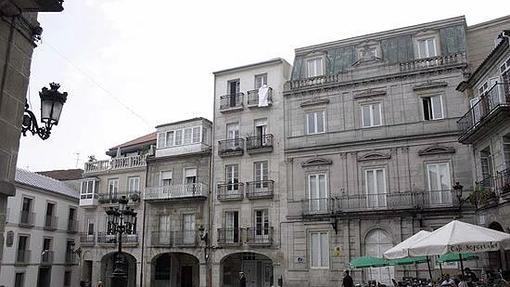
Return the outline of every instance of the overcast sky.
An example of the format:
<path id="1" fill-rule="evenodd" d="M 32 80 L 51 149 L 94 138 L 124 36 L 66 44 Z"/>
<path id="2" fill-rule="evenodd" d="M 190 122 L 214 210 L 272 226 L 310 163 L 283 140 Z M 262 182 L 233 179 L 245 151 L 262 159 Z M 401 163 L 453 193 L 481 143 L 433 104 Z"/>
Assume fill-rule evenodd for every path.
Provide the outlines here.
<path id="1" fill-rule="evenodd" d="M 292 64 L 294 48 L 451 17 L 465 15 L 470 25 L 510 14 L 508 1 L 320 1 L 284 1 L 276 0 L 238 1 L 99 0 L 65 0 L 63 13 L 45 13 L 38 16 L 44 30 L 41 43 L 34 51 L 28 96 L 33 110 L 39 115 L 39 90 L 53 81 L 62 83 L 62 90 L 69 93 L 59 125 L 53 128 L 51 137 L 45 141 L 33 136 L 22 137 L 18 159 L 18 167 L 27 168 L 33 171 L 82 167 L 87 155 L 94 155 L 99 159 L 106 158 L 105 152 L 107 148 L 153 131 L 155 125 L 202 115 L 212 120 L 213 88 L 213 71 L 282 56 Z"/>

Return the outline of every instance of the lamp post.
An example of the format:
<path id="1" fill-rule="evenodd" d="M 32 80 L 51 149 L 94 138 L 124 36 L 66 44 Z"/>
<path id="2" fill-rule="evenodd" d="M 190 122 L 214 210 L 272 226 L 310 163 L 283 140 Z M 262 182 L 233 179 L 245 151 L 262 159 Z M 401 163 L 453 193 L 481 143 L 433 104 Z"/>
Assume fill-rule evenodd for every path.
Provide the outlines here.
<path id="1" fill-rule="evenodd" d="M 458 182 L 457 181 L 453 187 L 455 194 L 455 195 L 457 198 L 459 206 L 459 218 L 463 217 L 462 216 L 462 206 L 464 202 L 464 199 L 462 199 L 463 187 L 459 182 Z"/>
<path id="2" fill-rule="evenodd" d="M 125 259 L 122 253 L 122 235 L 125 233 L 131 233 L 135 231 L 134 228 L 136 217 L 136 213 L 131 208 L 127 206 L 128 200 L 125 195 L 118 200 L 119 206 L 115 208 L 111 207 L 106 210 L 108 227 L 109 233 L 116 233 L 118 237 L 118 250 L 114 258 L 114 269 L 111 275 L 111 287 L 122 287 L 127 286 L 127 282 L 128 274 L 125 267 L 126 267 Z"/>
<path id="3" fill-rule="evenodd" d="M 49 138 L 53 125 L 58 125 L 59 120 L 63 106 L 67 98 L 67 92 L 62 93 L 58 91 L 60 84 L 54 83 L 50 83 L 50 89 L 43 87 L 39 93 L 41 101 L 41 122 L 45 126 L 39 127 L 35 114 L 30 109 L 28 103 L 25 103 L 25 105 L 21 131 L 24 137 L 29 130 L 33 135 L 37 134 L 41 139 L 45 140 Z"/>

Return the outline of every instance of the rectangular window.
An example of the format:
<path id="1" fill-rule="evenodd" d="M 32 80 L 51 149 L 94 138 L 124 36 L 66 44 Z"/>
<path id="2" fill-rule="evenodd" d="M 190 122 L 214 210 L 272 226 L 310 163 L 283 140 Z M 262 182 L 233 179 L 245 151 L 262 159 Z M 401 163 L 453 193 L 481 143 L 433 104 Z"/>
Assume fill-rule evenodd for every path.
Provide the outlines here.
<path id="1" fill-rule="evenodd" d="M 27 213 L 31 211 L 32 199 L 25 197 L 23 199 L 22 210 L 23 212 L 27 212 Z"/>
<path id="2" fill-rule="evenodd" d="M 239 242 L 239 220 L 238 211 L 229 211 L 225 212 L 225 239 L 226 243 L 235 243 Z"/>
<path id="3" fill-rule="evenodd" d="M 99 184 L 99 181 L 97 180 L 83 180 L 81 184 L 81 192 L 80 190 L 81 195 L 80 199 L 89 199 L 93 198 L 95 193 L 97 193 Z"/>
<path id="4" fill-rule="evenodd" d="M 172 171 L 161 171 L 160 176 L 160 186 L 170 186 L 172 182 Z"/>
<path id="5" fill-rule="evenodd" d="M 309 174 L 308 177 L 308 190 L 309 208 L 311 212 L 324 212 L 328 210 L 328 193 L 326 181 L 326 174 Z"/>
<path id="6" fill-rule="evenodd" d="M 27 263 L 28 259 L 29 261 L 28 247 L 28 239 L 29 237 L 25 235 L 19 235 L 18 239 L 17 256 L 17 261 L 19 262 L 23 262 Z"/>
<path id="7" fill-rule="evenodd" d="M 505 135 L 503 138 L 502 143 L 503 141 L 503 150 L 505 163 L 506 169 L 510 169 L 510 135 Z"/>
<path id="8" fill-rule="evenodd" d="M 140 178 L 139 176 L 136 176 L 132 177 L 128 177 L 128 192 L 131 193 L 136 193 L 140 191 Z"/>
<path id="9" fill-rule="evenodd" d="M 237 192 L 239 189 L 239 167 L 236 163 L 231 165 L 226 165 L 225 168 L 225 181 L 227 184 L 227 189 L 228 191 Z"/>
<path id="10" fill-rule="evenodd" d="M 193 127 L 192 130 L 192 143 L 200 143 L 201 139 L 201 127 Z"/>
<path id="11" fill-rule="evenodd" d="M 451 203 L 451 180 L 450 176 L 449 163 L 434 163 L 432 164 L 427 164 L 428 187 L 430 195 L 430 200 L 432 204 L 446 204 Z"/>
<path id="12" fill-rule="evenodd" d="M 264 85 L 267 85 L 267 74 L 261 74 L 259 75 L 255 75 L 255 83 L 254 88 L 258 90 L 258 89 Z"/>
<path id="13" fill-rule="evenodd" d="M 239 138 L 239 124 L 237 123 L 230 123 L 232 124 L 227 124 L 226 128 L 227 132 L 227 139 L 232 139 Z"/>
<path id="14" fill-rule="evenodd" d="M 385 168 L 376 168 L 374 169 L 369 169 L 365 170 L 365 187 L 367 199 L 367 203 L 368 207 L 386 207 L 386 187 Z"/>
<path id="15" fill-rule="evenodd" d="M 493 173 L 493 167 L 492 156 L 490 147 L 487 147 L 480 151 L 481 170 L 482 174 L 482 179 L 485 179 L 491 177 Z"/>
<path id="16" fill-rule="evenodd" d="M 68 271 L 70 270 L 66 271 L 65 270 L 64 277 L 64 286 L 71 286 L 71 277 L 72 273 L 71 272 L 73 271 Z"/>
<path id="17" fill-rule="evenodd" d="M 362 105 L 361 108 L 362 127 L 369 127 L 380 126 L 382 123 L 382 112 L 381 103 L 374 103 L 370 104 Z"/>
<path id="18" fill-rule="evenodd" d="M 47 205 L 46 216 L 48 217 L 52 217 L 54 214 L 55 204 L 53 203 L 49 203 L 48 201 Z"/>
<path id="19" fill-rule="evenodd" d="M 442 100 L 442 96 L 438 95 L 440 96 L 423 97 L 422 99 L 424 116 L 424 120 L 435 120 L 442 119 L 444 118 Z"/>
<path id="20" fill-rule="evenodd" d="M 307 62 L 307 77 L 314 77 L 321 76 L 324 74 L 324 70 L 323 59 L 322 57 L 318 57 L 316 58 L 308 59 Z"/>
<path id="21" fill-rule="evenodd" d="M 191 128 L 188 128 L 184 129 L 184 145 L 186 145 L 191 144 L 192 140 L 192 130 Z"/>
<path id="22" fill-rule="evenodd" d="M 15 282 L 14 287 L 24 287 L 24 273 L 22 272 L 16 272 L 15 277 Z"/>
<path id="23" fill-rule="evenodd" d="M 208 129 L 206 127 L 202 127 L 202 143 L 207 144 L 209 144 L 208 139 Z"/>
<path id="24" fill-rule="evenodd" d="M 87 235 L 94 235 L 94 220 L 92 219 L 88 219 L 87 226 Z"/>
<path id="25" fill-rule="evenodd" d="M 421 40 L 418 40 L 418 52 L 419 58 L 425 58 L 434 57 L 438 55 L 436 49 L 436 41 L 434 37 L 425 39 Z"/>
<path id="26" fill-rule="evenodd" d="M 182 130 L 176 130 L 175 133 L 175 138 L 174 145 L 177 146 L 182 145 Z"/>
<path id="27" fill-rule="evenodd" d="M 166 133 L 159 133 L 158 135 L 157 144 L 158 148 L 162 148 L 166 147 L 165 134 Z"/>
<path id="28" fill-rule="evenodd" d="M 174 131 L 170 131 L 166 133 L 166 145 L 164 146 L 169 147 L 174 145 Z"/>
<path id="29" fill-rule="evenodd" d="M 266 209 L 263 209 L 259 210 L 255 210 L 255 236 L 259 237 L 261 236 L 265 236 L 269 235 L 269 221 L 268 210 Z"/>
<path id="30" fill-rule="evenodd" d="M 310 260 L 312 268 L 329 268 L 329 243 L 328 232 L 311 232 L 310 235 L 310 246 L 311 244 L 310 252 L 311 260 Z"/>
<path id="31" fill-rule="evenodd" d="M 182 220 L 183 220 L 182 224 L 183 238 L 183 243 L 188 244 L 194 243 L 195 241 L 195 214 L 184 214 Z"/>
<path id="32" fill-rule="evenodd" d="M 324 133 L 325 131 L 325 111 L 318 111 L 320 112 L 315 112 L 307 113 L 306 116 L 306 128 L 307 134 L 313 134 Z"/>
<path id="33" fill-rule="evenodd" d="M 119 181 L 118 179 L 108 179 L 108 193 L 111 199 L 112 198 L 116 198 L 118 193 Z"/>

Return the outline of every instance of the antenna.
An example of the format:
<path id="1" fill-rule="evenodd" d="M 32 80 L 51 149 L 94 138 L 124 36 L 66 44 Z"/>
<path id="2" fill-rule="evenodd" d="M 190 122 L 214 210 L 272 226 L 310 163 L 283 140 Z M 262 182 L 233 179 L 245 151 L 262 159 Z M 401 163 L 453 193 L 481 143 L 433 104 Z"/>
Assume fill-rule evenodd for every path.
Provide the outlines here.
<path id="1" fill-rule="evenodd" d="M 74 153 L 76 156 L 76 164 L 75 168 L 78 168 L 79 161 L 79 157 L 80 153 L 78 152 Z"/>

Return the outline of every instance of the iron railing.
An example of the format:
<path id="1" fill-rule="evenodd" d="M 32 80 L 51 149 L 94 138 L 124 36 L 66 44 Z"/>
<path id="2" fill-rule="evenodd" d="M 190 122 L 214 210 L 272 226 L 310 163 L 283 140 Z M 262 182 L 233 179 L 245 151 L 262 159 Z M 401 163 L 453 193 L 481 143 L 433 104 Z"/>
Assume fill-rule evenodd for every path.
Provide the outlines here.
<path id="1" fill-rule="evenodd" d="M 492 176 L 487 177 L 478 182 L 478 186 L 486 190 L 494 192 L 497 195 L 501 195 L 510 192 L 510 168 L 504 170 L 496 172 L 496 174 Z"/>
<path id="2" fill-rule="evenodd" d="M 199 183 L 181 184 L 174 184 L 167 186 L 150 187 L 145 190 L 144 197 L 145 200 L 152 200 L 175 199 L 184 198 L 203 197 L 207 197 L 208 193 L 208 185 L 198 182 Z"/>
<path id="3" fill-rule="evenodd" d="M 218 244 L 221 246 L 237 246 L 241 245 L 242 240 L 241 239 L 241 229 L 239 228 L 219 228 L 217 229 L 218 239 Z"/>
<path id="4" fill-rule="evenodd" d="M 173 235 L 171 231 L 153 231 L 151 234 L 151 245 L 155 247 L 172 247 L 173 245 Z"/>
<path id="5" fill-rule="evenodd" d="M 51 265 L 53 264 L 54 256 L 54 251 L 49 250 L 45 250 L 41 252 L 41 265 Z"/>
<path id="6" fill-rule="evenodd" d="M 77 258 L 75 253 L 70 250 L 68 251 L 66 251 L 65 256 L 65 262 L 63 262 L 67 265 L 70 265 L 77 264 Z"/>
<path id="7" fill-rule="evenodd" d="M 243 200 L 244 196 L 244 183 L 222 183 L 217 185 L 217 199 L 221 201 Z"/>
<path id="8" fill-rule="evenodd" d="M 273 240 L 274 229 L 271 225 L 271 227 L 258 227 L 260 228 L 251 227 L 247 228 L 247 244 L 253 246 L 269 246 L 272 244 Z"/>
<path id="9" fill-rule="evenodd" d="M 302 211 L 304 215 L 311 215 L 328 214 L 332 212 L 333 210 L 333 201 L 329 198 L 318 198 L 316 199 L 306 199 L 302 201 Z"/>
<path id="10" fill-rule="evenodd" d="M 58 217 L 54 216 L 52 216 L 46 215 L 45 218 L 44 222 L 44 226 L 43 228 L 47 230 L 56 230 L 58 225 Z"/>
<path id="11" fill-rule="evenodd" d="M 462 116 L 457 122 L 458 126 L 461 131 L 461 138 L 471 131 L 478 127 L 483 122 L 486 117 L 502 106 L 510 106 L 510 83 L 497 83 L 485 93 L 481 95 L 479 101 L 470 108 L 467 113 Z"/>
<path id="12" fill-rule="evenodd" d="M 183 230 L 179 231 L 174 231 L 174 245 L 178 247 L 194 247 L 198 245 L 198 231 L 194 230 Z"/>
<path id="13" fill-rule="evenodd" d="M 232 138 L 234 139 L 230 139 L 222 140 L 218 141 L 218 154 L 220 157 L 235 156 L 240 156 L 244 154 L 244 143 L 245 143 L 243 138 Z"/>
<path id="14" fill-rule="evenodd" d="M 19 224 L 22 226 L 26 227 L 30 227 L 34 226 L 34 220 L 35 214 L 34 212 L 22 211 L 21 211 L 20 215 L 20 219 Z"/>
<path id="15" fill-rule="evenodd" d="M 95 243 L 95 234 L 84 233 L 80 233 L 80 246 L 93 246 Z"/>
<path id="16" fill-rule="evenodd" d="M 67 228 L 67 232 L 70 233 L 76 233 L 78 232 L 78 228 L 79 222 L 76 220 L 68 220 Z"/>
<path id="17" fill-rule="evenodd" d="M 273 150 L 273 135 L 271 134 L 264 134 L 266 135 L 259 136 L 255 136 L 247 137 L 246 142 L 246 149 L 248 153 L 264 152 L 268 151 L 268 152 Z"/>
<path id="18" fill-rule="evenodd" d="M 262 180 L 258 181 L 246 182 L 246 197 L 249 199 L 255 199 L 272 198 L 274 194 L 274 181 L 272 180 Z"/>
<path id="19" fill-rule="evenodd" d="M 97 161 L 86 162 L 84 168 L 84 173 L 102 172 L 109 170 L 115 170 L 131 168 L 142 167 L 146 166 L 146 155 L 135 155 L 137 156 L 120 157 L 114 158 L 107 160 L 101 160 Z"/>
<path id="20" fill-rule="evenodd" d="M 220 111 L 224 111 L 226 110 L 242 108 L 243 106 L 243 102 L 244 94 L 242 93 L 237 93 L 233 94 L 230 94 L 224 95 L 220 97 Z"/>
<path id="21" fill-rule="evenodd" d="M 31 255 L 31 251 L 27 249 L 18 249 L 16 255 L 16 264 L 28 264 L 30 263 Z"/>
<path id="22" fill-rule="evenodd" d="M 130 203 L 139 203 L 140 201 L 140 192 L 138 191 L 126 191 L 122 192 L 116 191 L 118 192 L 108 193 L 103 193 L 99 194 L 98 202 L 101 204 L 113 204 L 118 203 L 119 199 L 120 199 L 124 196 L 128 199 Z"/>
<path id="23" fill-rule="evenodd" d="M 108 234 L 104 232 L 99 232 L 97 238 L 97 243 L 100 244 L 117 244 L 118 235 L 116 234 Z M 139 243 L 138 242 L 138 235 L 136 234 L 123 234 L 122 237 L 122 243 L 127 245 L 131 245 Z"/>
<path id="24" fill-rule="evenodd" d="M 258 89 L 254 89 L 247 92 L 247 105 L 250 106 L 259 106 L 259 91 Z M 270 105 L 272 102 L 272 88 L 269 87 L 268 92 L 268 104 Z"/>

